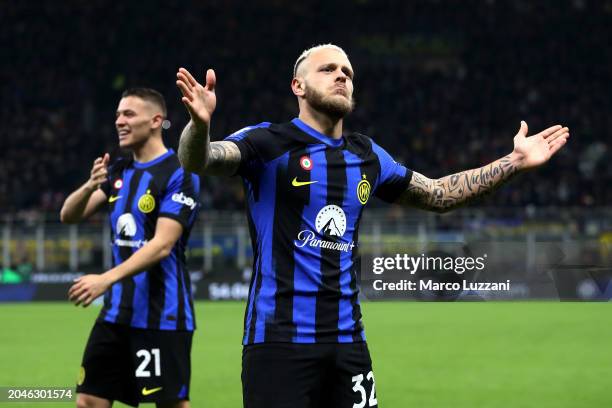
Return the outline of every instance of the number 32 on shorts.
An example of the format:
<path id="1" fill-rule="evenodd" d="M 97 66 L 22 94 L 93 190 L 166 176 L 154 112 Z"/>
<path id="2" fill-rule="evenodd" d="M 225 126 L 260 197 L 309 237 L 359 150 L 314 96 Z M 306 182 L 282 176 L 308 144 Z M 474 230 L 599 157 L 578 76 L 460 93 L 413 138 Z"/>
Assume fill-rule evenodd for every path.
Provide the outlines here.
<path id="1" fill-rule="evenodd" d="M 366 390 L 362 384 L 364 379 L 364 375 L 360 374 L 352 377 L 353 386 L 352 390 L 357 393 L 360 393 L 361 397 L 360 402 L 353 404 L 353 408 L 361 408 L 365 407 L 367 402 L 369 407 L 377 406 L 378 404 L 375 393 L 375 381 L 374 376 L 372 370 L 366 375 L 366 379 L 371 383 L 371 391 L 368 399 L 366 395 Z"/>

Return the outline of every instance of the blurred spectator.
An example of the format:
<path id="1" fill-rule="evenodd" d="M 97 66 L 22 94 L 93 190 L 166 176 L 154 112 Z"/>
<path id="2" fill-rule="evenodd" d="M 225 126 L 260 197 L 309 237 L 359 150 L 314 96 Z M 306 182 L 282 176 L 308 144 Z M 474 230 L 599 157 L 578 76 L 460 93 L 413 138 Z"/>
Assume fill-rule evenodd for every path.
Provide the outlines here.
<path id="1" fill-rule="evenodd" d="M 563 0 L 553 4 L 524 1 L 468 1 L 452 7 L 443 1 L 379 2 L 374 1 L 291 3 L 280 1 L 235 1 L 135 3 L 73 0 L 66 2 L 10 2 L 2 5 L 0 40 L 2 51 L 0 102 L 0 211 L 4 213 L 33 209 L 56 213 L 66 193 L 85 180 L 92 161 L 106 150 L 118 155 L 113 121 L 117 97 L 125 87 L 143 85 L 162 90 L 167 99 L 171 127 L 166 133 L 167 144 L 175 147 L 187 117 L 174 84 L 175 72 L 180 65 L 202 75 L 206 67 L 216 68 L 218 81 L 218 107 L 213 120 L 213 138 L 219 139 L 251 123 L 288 121 L 298 112 L 289 85 L 293 62 L 304 48 L 331 41 L 345 48 L 355 68 L 357 109 L 346 122 L 346 128 L 368 134 L 406 165 L 432 178 L 482 165 L 510 152 L 520 119 L 528 121 L 532 133 L 559 122 L 571 127 L 570 143 L 558 157 L 532 175 L 518 179 L 482 204 L 499 206 L 538 205 L 604 205 L 612 202 L 612 166 L 608 157 L 612 123 L 610 95 L 612 49 L 607 43 L 612 25 L 612 1 Z M 233 209 L 244 205 L 238 183 L 205 179 L 206 208 Z"/>

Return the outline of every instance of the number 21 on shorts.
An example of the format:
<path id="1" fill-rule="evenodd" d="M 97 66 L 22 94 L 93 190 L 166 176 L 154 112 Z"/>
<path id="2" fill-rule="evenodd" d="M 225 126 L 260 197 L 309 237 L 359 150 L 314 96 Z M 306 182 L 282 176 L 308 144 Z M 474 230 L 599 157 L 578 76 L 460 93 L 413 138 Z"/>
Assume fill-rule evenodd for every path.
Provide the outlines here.
<path id="1" fill-rule="evenodd" d="M 142 358 L 141 362 L 138 366 L 135 373 L 135 377 L 144 377 L 146 378 L 151 377 L 150 364 L 152 359 L 153 361 L 154 376 L 159 377 L 161 374 L 161 367 L 160 352 L 159 348 L 155 348 L 150 350 L 144 349 L 138 350 L 136 353 L 137 358 Z"/>
<path id="2" fill-rule="evenodd" d="M 366 378 L 371 384 L 371 391 L 368 399 L 366 395 L 366 390 L 362 384 L 365 375 L 361 374 L 352 377 L 353 386 L 352 390 L 357 393 L 360 393 L 361 397 L 361 401 L 353 404 L 353 408 L 361 408 L 365 407 L 367 402 L 369 407 L 377 406 L 378 404 L 375 393 L 375 381 L 374 376 L 372 370 L 367 374 Z"/>

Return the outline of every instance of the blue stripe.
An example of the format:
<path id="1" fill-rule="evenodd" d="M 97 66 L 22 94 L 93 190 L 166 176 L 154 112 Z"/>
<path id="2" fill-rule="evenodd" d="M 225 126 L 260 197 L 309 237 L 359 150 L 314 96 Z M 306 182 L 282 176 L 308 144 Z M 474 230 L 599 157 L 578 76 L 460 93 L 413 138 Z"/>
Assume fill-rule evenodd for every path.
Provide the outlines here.
<path id="1" fill-rule="evenodd" d="M 258 128 L 267 128 L 272 124 L 269 122 L 263 122 L 259 124 L 258 125 L 248 126 L 237 131 L 226 137 L 224 140 L 237 142 L 245 138 L 249 131 Z"/>
<path id="2" fill-rule="evenodd" d="M 113 239 L 118 239 L 118 231 L 116 230 L 118 218 L 125 213 L 129 191 L 131 179 L 134 173 L 134 169 L 125 169 L 122 175 L 122 180 L 123 184 L 116 194 L 119 197 L 116 202 L 114 209 L 110 215 L 111 227 Z M 122 286 L 121 282 L 117 282 L 111 287 L 112 296 L 111 303 L 104 320 L 112 323 L 116 322 L 119 313 L 119 309 L 122 293 Z M 113 261 L 115 266 L 121 264 L 123 260 L 120 255 L 119 247 L 113 241 L 112 246 Z"/>
<path id="3" fill-rule="evenodd" d="M 112 294 L 111 305 L 106 315 L 104 320 L 113 323 L 115 323 L 118 316 L 122 292 L 122 282 L 117 282 L 111 287 Z M 112 248 L 113 254 L 115 261 L 115 265 L 121 264 L 121 261 L 118 247 L 114 245 Z"/>
<path id="4" fill-rule="evenodd" d="M 147 270 L 134 276 L 133 278 L 135 286 L 133 301 L 133 311 L 131 325 L 132 327 L 147 328 L 149 307 L 149 276 Z"/>
<path id="5" fill-rule="evenodd" d="M 352 258 L 352 252 L 348 252 L 342 251 L 340 255 L 340 285 L 341 297 L 339 303 L 338 330 L 339 331 L 338 340 L 341 343 L 348 343 L 353 342 L 352 333 L 354 329 L 353 310 L 351 303 L 351 298 L 355 293 L 350 287 L 352 276 L 353 263 Z M 354 236 L 357 221 L 361 208 L 361 204 L 358 199 L 357 192 L 357 187 L 362 178 L 361 172 L 359 167 L 362 162 L 361 158 L 346 150 L 343 152 L 346 165 L 347 189 L 344 196 L 343 206 L 347 219 L 347 226 L 343 239 L 349 242 L 354 240 Z"/>
<path id="6" fill-rule="evenodd" d="M 251 290 L 249 295 L 245 325 L 245 334 L 243 340 L 243 344 L 248 344 L 248 340 L 250 333 L 250 327 L 252 318 L 253 306 L 256 289 L 257 275 L 262 272 L 259 269 L 260 262 L 259 262 L 262 255 L 261 250 L 262 245 L 260 245 L 259 229 L 253 216 L 252 206 L 254 205 L 253 200 L 253 185 L 244 178 L 245 185 L 245 189 L 247 193 L 247 198 L 249 202 L 247 209 L 250 213 L 251 219 L 255 226 L 257 236 L 255 241 L 259 246 L 256 251 L 258 259 L 254 259 L 254 268 L 252 278 Z"/>
<path id="7" fill-rule="evenodd" d="M 194 191 L 193 192 L 193 198 L 198 201 L 197 202 L 197 206 L 195 210 L 191 214 L 189 218 L 188 223 L 189 228 L 192 226 L 199 211 L 200 205 L 200 180 L 199 176 L 195 175 L 196 174 L 191 173 L 191 177 Z"/>
<path id="8" fill-rule="evenodd" d="M 175 192 L 181 191 L 183 183 L 184 175 L 184 170 L 179 167 L 172 175 L 169 179 L 166 185 L 166 190 L 167 188 L 169 194 L 166 194 L 163 201 L 160 205 L 160 212 L 177 215 L 179 214 L 184 205 L 176 201 L 172 200 L 172 193 L 177 193 Z M 197 195 L 194 195 L 194 199 L 197 199 Z"/>
<path id="9" fill-rule="evenodd" d="M 373 141 L 372 142 L 372 146 L 373 150 L 377 156 L 380 164 L 380 175 L 372 191 L 375 191 L 379 184 L 384 184 L 402 179 L 406 177 L 407 168 L 394 161 L 392 157 L 382 148 Z"/>
<path id="10" fill-rule="evenodd" d="M 260 242 L 263 242 L 262 249 L 261 286 L 260 290 L 255 296 L 256 319 L 255 328 L 254 342 L 259 343 L 265 341 L 265 326 L 268 319 L 273 318 L 275 307 L 275 296 L 277 287 L 276 280 L 276 274 L 272 252 L 273 229 L 275 216 L 276 180 L 279 165 L 287 166 L 289 157 L 289 153 L 287 153 L 267 165 L 269 167 L 263 172 L 260 182 L 259 202 L 253 205 L 254 218 L 260 222 L 258 229 Z"/>
<path id="11" fill-rule="evenodd" d="M 194 330 L 193 315 L 193 311 L 191 310 L 191 306 L 190 302 L 191 294 L 187 292 L 187 288 L 185 280 L 185 273 L 189 273 L 182 270 L 178 271 L 179 277 L 182 283 L 184 301 L 185 315 L 185 324 L 186 330 Z M 172 251 L 177 251 L 176 256 L 178 256 L 178 249 L 175 245 L 175 249 Z"/>
<path id="12" fill-rule="evenodd" d="M 160 319 L 160 329 L 174 330 L 177 328 L 178 308 L 178 272 L 176 269 L 176 257 L 174 252 L 171 252 L 169 256 L 162 259 L 160 263 L 163 274 L 163 278 L 165 290 L 163 313 Z M 174 320 L 168 320 L 167 317 L 172 314 L 175 318 Z"/>
<path id="13" fill-rule="evenodd" d="M 316 340 L 315 336 L 316 328 L 315 322 L 316 318 L 316 296 L 321 284 L 321 248 L 315 248 L 305 245 L 301 247 L 295 247 L 294 293 L 293 304 L 293 321 L 296 326 L 297 333 L 293 340 L 298 343 L 314 343 Z M 307 230 L 317 234 L 315 222 L 318 211 L 325 205 L 327 198 L 327 166 L 325 154 L 326 147 L 322 145 L 310 146 L 307 150 L 313 165 L 310 176 L 310 181 L 318 181 L 310 187 L 309 205 L 304 208 L 302 218 L 303 225 L 301 231 Z"/>
<path id="14" fill-rule="evenodd" d="M 146 328 L 148 323 L 149 303 L 149 274 L 145 271 L 140 273 L 133 278 L 135 284 L 132 304 L 133 310 L 131 324 L 134 327 Z M 135 220 L 137 228 L 135 236 L 131 239 L 138 241 L 142 241 L 146 239 L 145 232 L 146 214 L 142 213 L 138 208 L 138 204 L 139 198 L 147 193 L 147 190 L 152 177 L 150 173 L 144 172 L 140 180 L 132 205 L 131 212 Z M 141 248 L 132 247 L 132 254 Z"/>

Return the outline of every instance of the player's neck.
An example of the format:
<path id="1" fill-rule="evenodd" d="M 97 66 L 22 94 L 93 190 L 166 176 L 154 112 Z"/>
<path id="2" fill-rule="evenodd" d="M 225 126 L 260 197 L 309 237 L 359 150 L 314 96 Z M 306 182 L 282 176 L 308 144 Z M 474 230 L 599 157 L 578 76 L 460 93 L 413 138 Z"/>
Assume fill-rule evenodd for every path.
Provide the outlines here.
<path id="1" fill-rule="evenodd" d="M 340 139 L 342 136 L 343 119 L 334 119 L 320 112 L 315 111 L 312 109 L 301 109 L 299 115 L 300 120 L 319 132 L 334 139 Z"/>
<path id="2" fill-rule="evenodd" d="M 168 150 L 164 145 L 160 137 L 151 137 L 141 146 L 137 148 L 133 149 L 132 153 L 134 160 L 141 163 L 145 163 L 151 161 L 167 152 Z"/>

